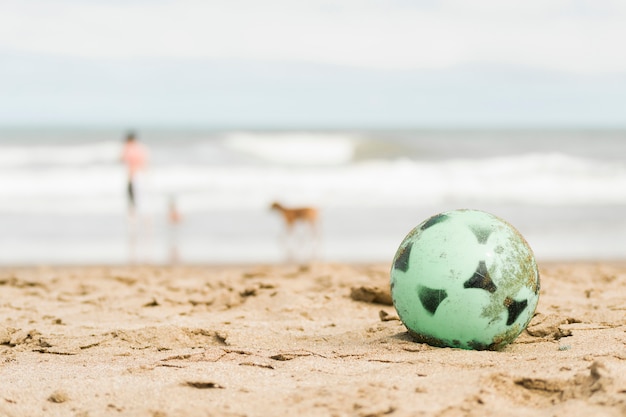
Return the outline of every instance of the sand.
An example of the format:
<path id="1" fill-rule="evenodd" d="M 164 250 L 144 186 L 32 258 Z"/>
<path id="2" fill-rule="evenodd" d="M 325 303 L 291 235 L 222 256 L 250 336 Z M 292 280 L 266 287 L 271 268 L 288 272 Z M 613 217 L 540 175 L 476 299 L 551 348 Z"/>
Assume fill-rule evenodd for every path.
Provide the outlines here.
<path id="1" fill-rule="evenodd" d="M 626 416 L 626 265 L 615 263 L 541 263 L 542 286 L 538 310 L 525 333 L 500 352 L 436 348 L 411 341 L 388 301 L 388 265 L 346 265 L 338 264 L 243 266 L 25 267 L 0 269 L 0 416 L 280 416 L 285 415 L 364 416 Z"/>

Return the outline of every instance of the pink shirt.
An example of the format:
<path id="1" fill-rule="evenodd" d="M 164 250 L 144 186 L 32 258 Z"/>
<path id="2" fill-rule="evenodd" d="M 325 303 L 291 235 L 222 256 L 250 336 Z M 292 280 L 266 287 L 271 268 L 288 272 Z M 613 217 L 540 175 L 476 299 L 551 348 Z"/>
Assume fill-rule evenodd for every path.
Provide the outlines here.
<path id="1" fill-rule="evenodd" d="M 144 146 L 139 143 L 135 142 L 126 142 L 122 154 L 122 161 L 126 163 L 128 170 L 129 176 L 133 176 L 139 171 L 145 168 L 147 164 L 148 158 L 147 150 Z"/>

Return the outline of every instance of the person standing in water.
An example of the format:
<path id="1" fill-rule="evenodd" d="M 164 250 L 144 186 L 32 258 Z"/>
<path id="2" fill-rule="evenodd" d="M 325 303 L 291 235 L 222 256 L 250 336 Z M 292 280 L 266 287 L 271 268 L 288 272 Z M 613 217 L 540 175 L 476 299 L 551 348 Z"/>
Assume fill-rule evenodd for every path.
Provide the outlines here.
<path id="1" fill-rule="evenodd" d="M 146 168 L 148 161 L 148 153 L 146 147 L 137 141 L 135 132 L 129 132 L 126 137 L 121 159 L 126 164 L 128 177 L 127 187 L 128 207 L 130 215 L 133 216 L 137 208 L 137 176 Z"/>
<path id="2" fill-rule="evenodd" d="M 181 215 L 177 207 L 175 198 L 172 195 L 169 200 L 168 217 L 169 229 L 170 251 L 170 264 L 175 264 L 179 263 L 180 259 L 178 244 L 178 233 L 179 225 L 182 219 Z"/>
<path id="3" fill-rule="evenodd" d="M 126 188 L 128 203 L 128 228 L 129 258 L 132 264 L 137 261 L 140 249 L 144 251 L 149 249 L 150 243 L 151 230 L 150 219 L 141 203 L 143 199 L 141 182 L 148 163 L 148 152 L 146 147 L 137 141 L 135 132 L 129 132 L 126 136 L 121 157 L 121 161 L 126 165 L 127 173 L 127 190 Z"/>

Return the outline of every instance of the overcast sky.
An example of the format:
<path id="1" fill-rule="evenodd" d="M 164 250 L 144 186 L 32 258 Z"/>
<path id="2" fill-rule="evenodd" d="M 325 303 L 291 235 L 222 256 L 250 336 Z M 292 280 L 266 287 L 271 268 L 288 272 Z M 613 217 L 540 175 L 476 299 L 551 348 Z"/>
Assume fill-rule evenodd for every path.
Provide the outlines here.
<path id="1" fill-rule="evenodd" d="M 601 127 L 626 126 L 626 54 L 622 45 L 626 39 L 626 1 L 620 0 L 334 0 L 101 0 L 0 0 L 0 124 L 148 125 L 153 124 L 248 127 L 343 127 L 582 126 Z"/>

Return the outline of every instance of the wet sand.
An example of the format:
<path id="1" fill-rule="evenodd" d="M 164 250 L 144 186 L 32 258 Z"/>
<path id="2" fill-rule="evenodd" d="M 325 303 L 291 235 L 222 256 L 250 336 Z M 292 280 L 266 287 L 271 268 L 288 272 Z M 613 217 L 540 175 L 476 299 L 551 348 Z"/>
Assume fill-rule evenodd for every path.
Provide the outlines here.
<path id="1" fill-rule="evenodd" d="M 347 416 L 626 416 L 626 263 L 540 263 L 542 286 L 538 309 L 527 330 L 513 343 L 500 352 L 436 348 L 411 341 L 389 301 L 387 265 L 316 264 L 312 265 L 172 266 L 3 267 L 0 274 L 0 416 L 269 416 L 292 415 Z"/>

